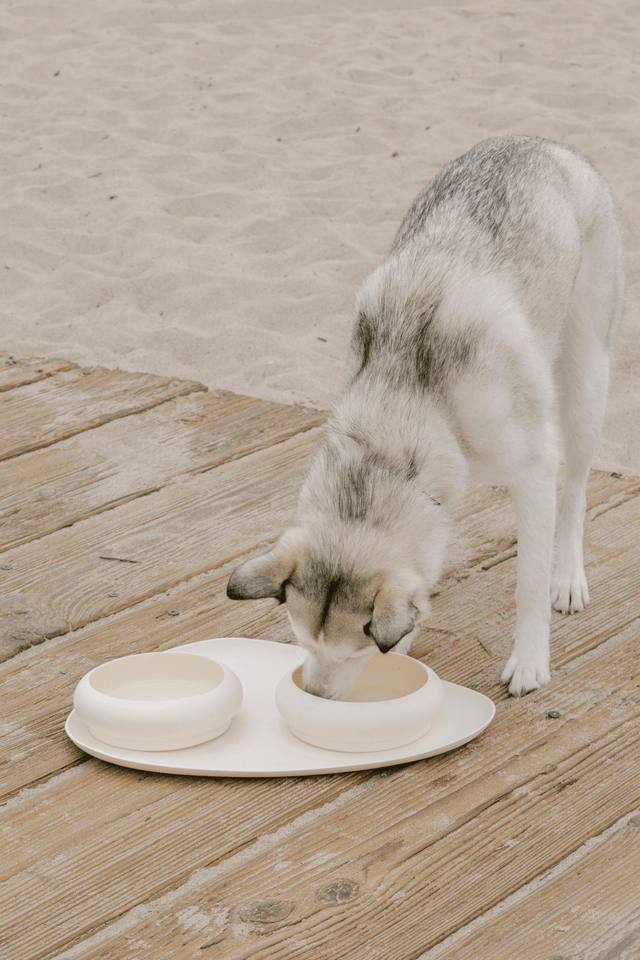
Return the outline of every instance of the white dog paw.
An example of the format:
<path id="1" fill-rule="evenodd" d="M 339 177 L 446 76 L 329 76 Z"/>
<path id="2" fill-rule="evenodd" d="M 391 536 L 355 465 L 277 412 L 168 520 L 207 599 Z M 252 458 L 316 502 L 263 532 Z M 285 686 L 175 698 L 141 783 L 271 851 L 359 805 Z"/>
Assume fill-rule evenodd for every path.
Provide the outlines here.
<path id="1" fill-rule="evenodd" d="M 554 610 L 565 614 L 571 614 L 582 611 L 589 603 L 589 593 L 585 575 L 582 571 L 574 577 L 566 577 L 558 574 L 554 575 L 551 591 L 551 603 Z"/>
<path id="2" fill-rule="evenodd" d="M 538 663 L 521 660 L 514 654 L 509 659 L 502 674 L 501 679 L 503 683 L 509 683 L 509 693 L 513 696 L 521 696 L 549 682 L 550 678 L 549 665 L 545 660 Z"/>

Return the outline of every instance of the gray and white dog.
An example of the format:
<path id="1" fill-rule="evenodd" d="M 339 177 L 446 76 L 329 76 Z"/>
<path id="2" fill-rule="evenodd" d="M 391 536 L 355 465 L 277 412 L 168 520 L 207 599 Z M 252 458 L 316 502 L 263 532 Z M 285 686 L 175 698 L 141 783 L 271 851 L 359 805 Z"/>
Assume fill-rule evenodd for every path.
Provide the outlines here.
<path id="1" fill-rule="evenodd" d="M 429 597 L 439 577 L 449 536 L 451 507 L 471 482 L 507 486 L 515 505 L 518 539 L 515 645 L 501 678 L 517 696 L 549 681 L 550 605 L 564 613 L 580 612 L 589 601 L 582 548 L 586 480 L 603 421 L 613 338 L 623 305 L 624 281 L 621 242 L 609 188 L 590 162 L 570 146 L 531 136 L 508 136 L 485 140 L 445 167 L 418 196 L 399 229 L 387 259 L 368 277 L 358 295 L 346 389 L 329 423 L 328 435 L 302 487 L 296 522 L 269 553 L 238 566 L 229 580 L 228 594 L 233 600 L 273 596 L 286 603 L 297 640 L 308 652 L 302 672 L 306 691 L 337 700 L 347 696 L 367 659 L 377 650 L 407 652 L 429 608 Z M 556 479 L 559 457 L 553 411 L 557 399 L 564 442 L 565 480 L 559 505 L 555 574 L 551 574 L 556 510 Z"/>

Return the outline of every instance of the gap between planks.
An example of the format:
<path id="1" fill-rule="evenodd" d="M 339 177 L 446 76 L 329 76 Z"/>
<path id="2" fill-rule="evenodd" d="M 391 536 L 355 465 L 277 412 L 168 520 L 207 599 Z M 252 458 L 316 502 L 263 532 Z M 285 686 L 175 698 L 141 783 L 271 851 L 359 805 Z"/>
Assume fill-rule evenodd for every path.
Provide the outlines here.
<path id="1" fill-rule="evenodd" d="M 125 918 L 137 941 L 149 945 L 138 957 L 195 957 L 213 933 L 225 936 L 218 941 L 216 957 L 288 957 L 287 944 L 304 934 L 314 957 L 332 957 L 321 948 L 332 925 L 331 902 L 321 899 L 342 884 L 352 892 L 333 904 L 343 957 L 357 957 L 363 929 L 371 930 L 371 944 L 385 956 L 406 958 L 470 920 L 582 844 L 591 831 L 599 832 L 639 803 L 637 785 L 627 772 L 634 769 L 638 734 L 638 673 L 629 681 L 628 668 L 638 658 L 638 633 L 628 658 L 576 671 L 575 715 L 558 726 L 542 718 L 555 691 L 545 690 L 501 712 L 479 747 L 471 745 L 450 755 L 368 776 L 366 790 L 338 810 L 329 807 L 311 819 L 304 814 L 274 846 L 255 843 L 244 857 L 207 868 L 204 862 L 178 889 L 171 883 L 169 892 L 133 909 Z M 127 830 L 121 819 L 109 842 L 110 860 L 90 882 L 79 913 L 62 916 L 56 905 L 77 874 L 76 857 L 99 863 L 100 838 L 89 825 L 89 849 L 79 836 L 67 867 L 52 849 L 44 885 L 28 872 L 23 879 L 53 922 L 46 935 L 51 946 L 65 924 L 72 937 L 81 931 L 83 919 L 92 913 L 96 927 L 105 921 L 94 913 L 107 907 L 103 890 L 113 899 L 116 883 L 142 895 L 142 884 L 156 881 L 172 859 L 195 864 L 184 848 L 186 840 L 204 855 L 201 838 L 208 837 L 216 850 L 214 823 L 218 831 L 238 807 L 231 797 L 228 814 L 215 803 L 216 788 L 206 791 L 215 807 L 215 818 L 208 817 L 197 796 L 203 788 L 195 783 L 186 798 L 172 803 L 182 814 L 178 822 L 156 810 L 152 818 L 164 831 L 142 838 L 134 818 Z M 84 957 L 119 957 L 124 917 L 78 954 Z M 189 952 L 181 953 L 175 939 L 176 915 L 195 910 L 212 919 L 193 935 Z M 32 931 L 17 944 L 22 958 L 46 955 L 35 948 L 39 932 Z M 599 690 L 602 702 L 581 712 L 580 688 Z M 27 906 L 19 886 L 6 888 L 19 913 Z M 255 913 L 260 903 L 274 906 L 266 925 Z M 115 771 L 111 781 L 133 780 L 135 771 Z M 254 796 L 277 786 L 260 781 L 251 791 Z M 429 917 L 428 931 L 410 918 Z M 604 759 L 609 763 L 609 783 L 601 776 Z M 210 914 L 228 917 L 221 930 Z M 621 740 L 620 733 L 634 728 L 634 736 Z M 50 799 L 40 818 L 53 814 Z M 124 910 L 114 902 L 111 908 L 117 918 Z M 144 842 L 144 856 L 131 848 Z M 270 818 L 275 814 L 273 801 L 266 806 Z M 594 805 L 590 823 L 584 815 Z M 504 757 L 505 743 L 513 753 Z"/>
<path id="2" fill-rule="evenodd" d="M 155 491 L 185 475 L 208 471 L 227 461 L 240 458 L 324 423 L 324 413 L 223 393 L 197 392 L 170 398 L 133 416 L 126 416 L 87 430 L 85 408 L 77 405 L 65 415 L 72 418 L 73 436 L 0 464 L 0 527 L 2 550 L 38 538 Z M 63 398 L 53 390 L 45 400 L 38 398 L 37 407 L 24 409 L 23 429 L 30 434 L 32 416 L 54 421 Z M 159 378 L 148 377 L 152 385 Z"/>
<path id="3" fill-rule="evenodd" d="M 552 804 L 555 798 L 553 784 L 564 779 L 572 780 L 556 761 L 556 771 L 548 769 L 552 758 L 548 745 L 569 739 L 564 749 L 570 766 L 576 750 L 576 724 L 599 709 L 606 715 L 608 701 L 613 714 L 621 709 L 620 701 L 625 695 L 625 689 L 636 689 L 628 681 L 628 673 L 638 656 L 638 633 L 636 629 L 619 638 L 619 648 L 627 654 L 613 658 L 609 649 L 604 656 L 581 665 L 568 676 L 555 677 L 551 686 L 521 701 L 508 701 L 501 705 L 495 722 L 484 735 L 480 744 L 473 744 L 448 756 L 390 771 L 390 778 L 371 776 L 375 797 L 368 805 L 370 811 L 367 816 L 373 830 L 375 819 L 387 825 L 386 832 L 399 830 L 412 839 L 417 826 L 422 822 L 427 826 L 429 821 L 421 820 L 420 797 L 429 797 L 430 819 L 441 817 L 440 809 L 455 819 L 455 807 L 460 810 L 464 821 L 475 808 L 481 815 L 502 797 L 501 782 L 509 783 L 506 769 L 510 763 L 519 774 L 510 789 L 517 791 L 523 787 L 523 764 L 530 768 L 533 780 L 542 777 L 551 793 L 548 798 Z M 206 856 L 206 849 L 198 837 L 207 835 L 213 844 L 212 827 L 222 820 L 226 824 L 232 811 L 240 809 L 237 798 L 229 797 L 230 805 L 228 814 L 220 803 L 227 789 L 227 784 L 187 785 L 187 799 L 171 804 L 174 810 L 181 810 L 179 822 L 172 825 L 171 818 L 158 809 L 156 792 L 167 790 L 166 783 L 171 777 L 156 778 L 152 775 L 141 775 L 136 794 L 130 796 L 126 784 L 136 782 L 136 771 L 123 771 L 118 768 L 107 769 L 106 765 L 93 761 L 77 772 L 72 784 L 67 778 L 63 792 L 53 805 L 51 791 L 57 791 L 57 785 L 52 783 L 44 806 L 35 798 L 32 804 L 25 795 L 27 833 L 24 840 L 17 839 L 19 851 L 29 859 L 28 843 L 37 820 L 44 818 L 42 825 L 49 843 L 59 844 L 57 829 L 47 822 L 55 811 L 64 811 L 66 805 L 64 797 L 73 798 L 74 809 L 88 811 L 82 815 L 82 821 L 92 811 L 82 828 L 89 831 L 97 851 L 102 845 L 90 822 L 92 816 L 97 816 L 100 823 L 104 823 L 105 801 L 111 811 L 110 820 L 114 818 L 120 823 L 117 833 L 108 844 L 111 861 L 103 867 L 106 871 L 103 881 L 93 880 L 97 891 L 107 888 L 114 894 L 114 872 L 134 888 L 138 897 L 142 895 L 141 885 L 151 880 L 158 883 L 163 870 L 173 862 L 185 861 L 195 866 L 196 851 Z M 116 807 L 133 803 L 134 811 L 139 809 L 142 789 L 156 807 L 152 822 L 162 827 L 162 833 L 139 838 L 148 847 L 145 855 L 136 854 L 134 840 L 137 828 L 134 821 L 129 829 L 116 813 Z M 74 878 L 89 850 L 79 835 L 79 843 L 70 847 L 68 836 L 63 842 L 63 848 L 51 849 L 45 859 L 50 863 L 59 863 L 61 849 L 72 861 L 52 887 L 53 877 L 48 869 L 47 889 L 54 895 L 57 889 L 62 896 L 66 882 L 63 877 Z M 260 808 L 269 811 L 269 816 L 278 820 L 278 806 L 271 795 L 276 786 L 265 781 L 247 786 L 251 797 L 258 798 Z M 251 888 L 252 880 L 240 877 L 236 879 L 235 887 L 243 903 L 263 901 L 270 890 Z M 344 812 L 337 823 L 326 826 L 311 842 L 311 851 L 317 850 L 318 844 L 326 849 L 328 839 L 344 830 Z M 551 723 L 546 716 L 549 707 L 558 703 L 558 691 L 553 686 L 567 686 L 567 692 L 563 696 L 563 721 Z M 95 780 L 96 769 L 104 772 L 104 785 L 114 797 L 110 802 L 106 793 L 103 803 L 99 803 L 100 791 Z M 589 732 L 581 737 L 582 743 L 590 746 L 597 741 L 592 720 Z M 389 836 L 377 836 L 374 846 L 388 850 Z M 184 792 L 184 778 L 174 778 L 173 792 Z M 356 817 L 359 826 L 356 831 L 359 846 L 364 842 L 360 835 L 367 826 Z M 13 829 L 17 829 L 20 819 L 14 806 L 10 819 Z M 515 751 L 510 760 L 502 755 L 506 743 Z M 183 848 L 186 836 L 196 845 L 190 853 Z M 287 797 L 288 784 L 279 784 L 288 811 Z M 335 789 L 343 782 L 340 777 L 327 778 Z M 17 905 L 25 901 L 17 892 L 10 900 Z M 602 696 L 604 690 L 606 695 L 600 708 L 591 705 Z M 28 877 L 32 895 L 37 896 L 33 877 Z M 473 898 L 468 891 L 460 900 L 473 904 Z M 123 851 L 132 860 L 122 863 L 122 853 L 117 852 L 124 845 Z M 206 814 L 212 803 L 215 816 L 213 820 Z M 59 912 L 52 903 L 44 914 Z M 492 799 L 490 804 L 477 795 L 478 791 Z M 416 809 L 417 819 L 409 817 L 412 805 Z M 359 857 L 355 855 L 356 864 L 351 868 L 360 871 Z M 90 897 L 83 903 L 83 909 L 90 910 Z M 209 797 L 206 808 L 197 797 Z M 582 818 L 579 829 L 586 830 L 586 821 Z M 354 882 L 363 887 L 359 872 Z M 321 875 L 314 882 L 322 889 Z M 224 832 L 233 834 L 229 823 Z M 317 874 L 317 865 L 308 876 Z M 115 905 L 116 913 L 122 912 L 122 908 Z M 480 835 L 484 837 L 484 828 L 480 825 Z M 167 877 L 168 886 L 176 885 Z M 100 903 L 104 904 L 104 895 L 100 894 Z M 285 860 L 291 856 L 281 851 Z M 497 787 L 491 788 L 491 777 Z M 138 872 L 144 864 L 144 875 Z M 613 742 L 608 730 L 608 743 Z M 586 779 L 593 781 L 593 772 Z M 147 896 L 158 895 L 150 890 Z M 192 909 L 188 902 L 183 909 Z M 457 829 L 464 828 L 462 820 Z M 328 885 L 336 881 L 329 878 Z M 122 787 L 115 787 L 122 780 Z M 278 870 L 272 876 L 278 878 Z M 292 900 L 291 894 L 284 899 Z M 247 873 L 253 877 L 254 870 Z M 564 798 L 564 789 L 559 792 Z M 43 848 L 40 855 L 46 856 Z M 79 864 L 73 866 L 75 858 Z"/>
<path id="4" fill-rule="evenodd" d="M 500 565 L 504 570 L 495 570 L 496 577 L 499 573 L 499 577 L 497 581 L 492 577 L 487 583 L 491 582 L 495 586 L 497 583 L 500 594 L 504 594 L 506 588 L 509 588 L 510 578 L 514 564 L 506 562 L 506 563 Z M 539 695 L 534 695 L 529 707 L 525 704 L 516 704 L 515 707 L 511 703 L 502 705 L 502 709 L 509 711 L 513 711 L 516 708 L 521 711 L 523 715 L 526 715 L 528 710 L 533 708 L 534 703 L 539 707 L 544 707 L 544 704 L 549 702 L 548 698 L 545 700 L 545 696 Z M 97 762 L 95 761 L 90 761 L 91 769 L 88 769 L 88 764 L 84 764 L 84 769 L 78 771 L 78 775 L 74 775 L 68 782 L 74 781 L 74 783 L 78 782 L 88 776 L 95 770 Z M 589 621 L 591 624 L 591 629 L 595 631 L 594 640 L 596 642 L 602 642 L 604 624 L 600 625 L 600 621 Z M 588 670 L 585 670 L 576 675 L 575 679 L 579 681 L 581 685 L 582 694 L 589 690 L 588 675 L 587 677 Z M 574 645 L 573 648 L 577 653 L 570 654 L 573 656 L 577 655 L 579 657 L 584 655 L 580 652 L 586 644 L 578 639 L 578 643 L 575 639 L 571 641 Z M 495 609 L 493 616 L 498 618 L 496 619 L 498 633 L 504 633 L 503 624 L 498 615 L 500 611 Z M 398 784 L 398 779 L 401 775 L 403 771 L 397 771 L 393 773 L 392 779 L 397 790 Z M 622 519 L 619 525 L 614 524 L 614 529 L 618 531 L 618 535 L 624 533 L 624 523 Z M 608 602 L 612 603 L 615 599 L 613 592 L 615 589 L 615 584 L 612 584 L 610 596 L 608 598 Z M 36 651 L 31 659 L 32 659 L 34 663 L 37 661 L 39 652 L 45 653 L 45 649 L 43 647 L 40 651 Z M 613 546 L 615 550 L 619 547 L 619 536 L 615 536 L 613 539 Z M 440 764 L 431 764 L 430 769 L 436 768 L 445 769 L 445 763 Z M 112 782 L 112 778 L 119 775 L 112 772 L 106 775 L 108 782 Z M 371 778 L 374 790 L 378 790 L 378 780 L 375 778 Z M 63 644 L 63 641 L 54 641 L 51 645 L 52 651 L 53 653 L 53 648 Z M 207 795 L 210 795 L 212 788 L 209 783 L 204 789 Z M 408 770 L 407 775 L 411 778 L 413 778 L 417 771 L 413 770 Z M 448 786 L 445 782 L 443 785 L 443 793 L 446 795 L 449 791 Z M 87 798 L 91 795 L 91 785 L 88 779 L 86 786 L 89 791 Z M 624 585 L 628 588 L 634 586 L 629 578 Z M 614 563 L 615 557 L 611 556 L 607 561 L 610 566 Z M 620 518 L 629 515 L 627 511 L 623 509 L 620 514 Z M 614 515 L 618 513 L 618 509 L 621 505 L 617 504 L 612 512 Z M 603 681 L 606 675 L 606 670 L 602 670 L 600 676 Z M 341 922 L 340 917 L 336 915 L 335 921 L 339 926 Z M 526 733 L 526 728 L 516 726 L 516 729 Z M 198 816 L 199 812 L 196 805 L 193 815 Z M 589 662 L 592 670 L 594 666 L 593 658 Z M 485 650 L 492 650 L 491 645 L 489 640 L 489 646 L 485 647 Z M 506 732 L 503 727 L 502 734 L 506 740 Z M 457 626 L 459 630 L 463 630 L 463 625 L 461 624 Z M 458 587 L 455 587 L 455 595 L 458 596 Z M 594 530 L 598 529 L 599 524 L 594 524 Z M 494 643 L 494 659 L 496 652 L 496 648 Z M 553 690 L 547 690 L 547 694 L 551 694 Z M 473 754 L 473 748 L 469 748 L 469 752 Z M 570 697 L 567 697 L 565 701 L 570 702 Z M 569 718 L 565 719 L 565 723 L 569 723 Z M 446 767 L 448 770 L 451 764 L 446 764 Z M 610 521 L 606 521 L 605 526 L 608 526 Z M 488 639 L 483 633 L 483 640 Z M 534 742 L 532 749 L 537 749 Z M 487 664 L 485 669 L 489 669 L 489 664 Z M 54 789 L 56 785 L 54 783 L 51 788 Z M 620 622 L 624 622 L 624 615 Z M 581 623 L 588 623 L 584 619 Z M 193 788 L 188 792 L 193 793 Z M 563 670 L 563 673 L 566 679 L 566 674 Z M 568 661 L 570 667 L 572 662 Z M 572 789 L 570 786 L 565 789 Z M 279 949 L 276 945 L 274 949 Z M 112 627 L 111 623 L 107 626 Z M 618 555 L 618 560 L 620 559 L 620 555 Z M 17 664 L 15 665 L 18 667 L 21 665 Z M 557 698 L 557 689 L 555 694 Z M 564 789 L 560 795 L 565 792 Z M 629 552 L 629 556 L 631 559 L 631 555 Z M 637 560 L 636 562 L 636 570 L 637 568 Z M 453 630 L 449 633 L 453 634 Z M 570 647 L 566 648 L 570 651 Z M 540 718 L 538 718 L 538 722 L 540 722 Z M 513 730 L 511 730 L 511 734 L 513 734 Z M 389 852 L 393 853 L 393 849 Z M 340 905 L 336 904 L 336 908 Z M 566 636 L 565 639 L 569 642 Z M 191 907 L 186 908 L 191 910 Z M 240 921 L 243 923 L 247 921 Z M 445 599 L 443 594 L 443 600 Z M 205 794 L 203 791 L 203 797 Z M 249 913 L 247 916 L 251 916 Z M 626 622 L 631 622 L 627 620 Z M 454 759 L 453 757 L 449 759 Z"/>
<path id="5" fill-rule="evenodd" d="M 171 599 L 157 596 L 102 623 L 97 622 L 35 650 L 0 669 L 3 684 L 5 716 L 18 715 L 22 704 L 29 701 L 31 713 L 14 732 L 6 730 L 4 759 L 6 786 L 17 790 L 27 770 L 36 780 L 69 762 L 71 745 L 64 737 L 59 747 L 51 739 L 57 726 L 61 726 L 76 683 L 83 674 L 101 662 L 131 653 L 160 649 L 217 636 L 241 635 L 271 640 L 292 634 L 283 610 L 270 600 L 234 604 L 226 598 L 225 585 L 232 564 L 174 590 Z M 433 601 L 432 620 L 449 628 L 445 631 L 425 627 L 415 643 L 414 655 L 428 663 L 443 678 L 479 689 L 498 703 L 508 698 L 506 688 L 498 682 L 503 662 L 508 657 L 515 614 L 511 597 L 515 587 L 516 565 L 514 561 L 453 586 Z M 635 530 L 640 523 L 640 498 L 599 518 L 591 527 L 587 539 L 587 557 L 600 557 L 597 583 L 592 581 L 594 601 L 581 615 L 568 618 L 556 613 L 552 619 L 552 668 L 555 675 L 634 624 L 640 616 L 640 566 L 637 561 L 638 544 Z M 178 607 L 180 617 L 167 616 L 166 609 Z M 564 695 L 558 697 L 556 708 L 565 709 Z M 50 676 L 60 675 L 53 689 Z M 40 750 L 44 739 L 50 744 L 46 751 Z M 631 599 L 621 603 L 621 592 Z"/>
<path id="6" fill-rule="evenodd" d="M 108 422 L 140 413 L 180 396 L 207 390 L 202 384 L 101 368 L 94 368 L 84 371 L 74 365 L 71 369 L 62 370 L 51 376 L 0 393 L 0 414 L 3 426 L 0 442 L 0 460 L 5 460 L 42 449 L 82 432 L 94 429 Z"/>
<path id="7" fill-rule="evenodd" d="M 588 840 L 574 852 L 440 943 L 420 955 L 414 960 L 477 960 L 485 957 L 494 960 L 511 960 L 515 955 L 530 960 L 569 959 L 591 960 L 628 960 L 624 948 L 630 934 L 635 934 L 629 945 L 636 944 L 628 959 L 635 960 L 640 952 L 640 888 L 637 883 L 637 867 L 640 860 L 640 810 L 635 809 L 600 834 Z"/>

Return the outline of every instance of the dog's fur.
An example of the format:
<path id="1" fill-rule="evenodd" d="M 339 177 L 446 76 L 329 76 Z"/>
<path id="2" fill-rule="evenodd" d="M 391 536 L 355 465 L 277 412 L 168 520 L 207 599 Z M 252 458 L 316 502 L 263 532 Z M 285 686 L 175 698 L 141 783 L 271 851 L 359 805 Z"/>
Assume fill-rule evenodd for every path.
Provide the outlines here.
<path id="1" fill-rule="evenodd" d="M 347 695 L 367 658 L 376 650 L 407 652 L 429 607 L 429 596 L 439 576 L 448 537 L 450 508 L 471 481 L 507 486 L 515 504 L 518 538 L 515 645 L 501 677 L 513 695 L 525 693 L 548 681 L 550 605 L 564 613 L 579 611 L 590 601 L 581 557 L 586 480 L 604 416 L 612 341 L 622 309 L 624 283 L 620 237 L 608 186 L 591 164 L 573 148 L 536 137 L 508 136 L 484 141 L 444 168 L 417 198 L 398 231 L 389 256 L 365 282 L 358 296 L 346 390 L 329 423 L 327 436 L 302 489 L 296 523 L 267 555 L 246 562 L 232 573 L 227 594 L 234 599 L 274 596 L 285 602 L 299 643 L 308 650 L 303 672 L 305 689 L 322 697 L 340 699 Z M 559 508 L 555 573 L 551 577 L 558 456 L 553 410 L 557 396 L 565 451 L 565 480 Z"/>

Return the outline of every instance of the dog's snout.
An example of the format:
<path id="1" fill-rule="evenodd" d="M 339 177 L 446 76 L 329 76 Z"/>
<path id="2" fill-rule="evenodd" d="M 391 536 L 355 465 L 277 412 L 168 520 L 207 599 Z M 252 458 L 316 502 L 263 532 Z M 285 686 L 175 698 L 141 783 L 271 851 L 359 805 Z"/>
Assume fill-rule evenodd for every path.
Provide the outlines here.
<path id="1" fill-rule="evenodd" d="M 304 687 L 305 692 L 313 696 L 325 699 L 335 699 L 326 688 L 315 684 L 305 684 Z"/>

